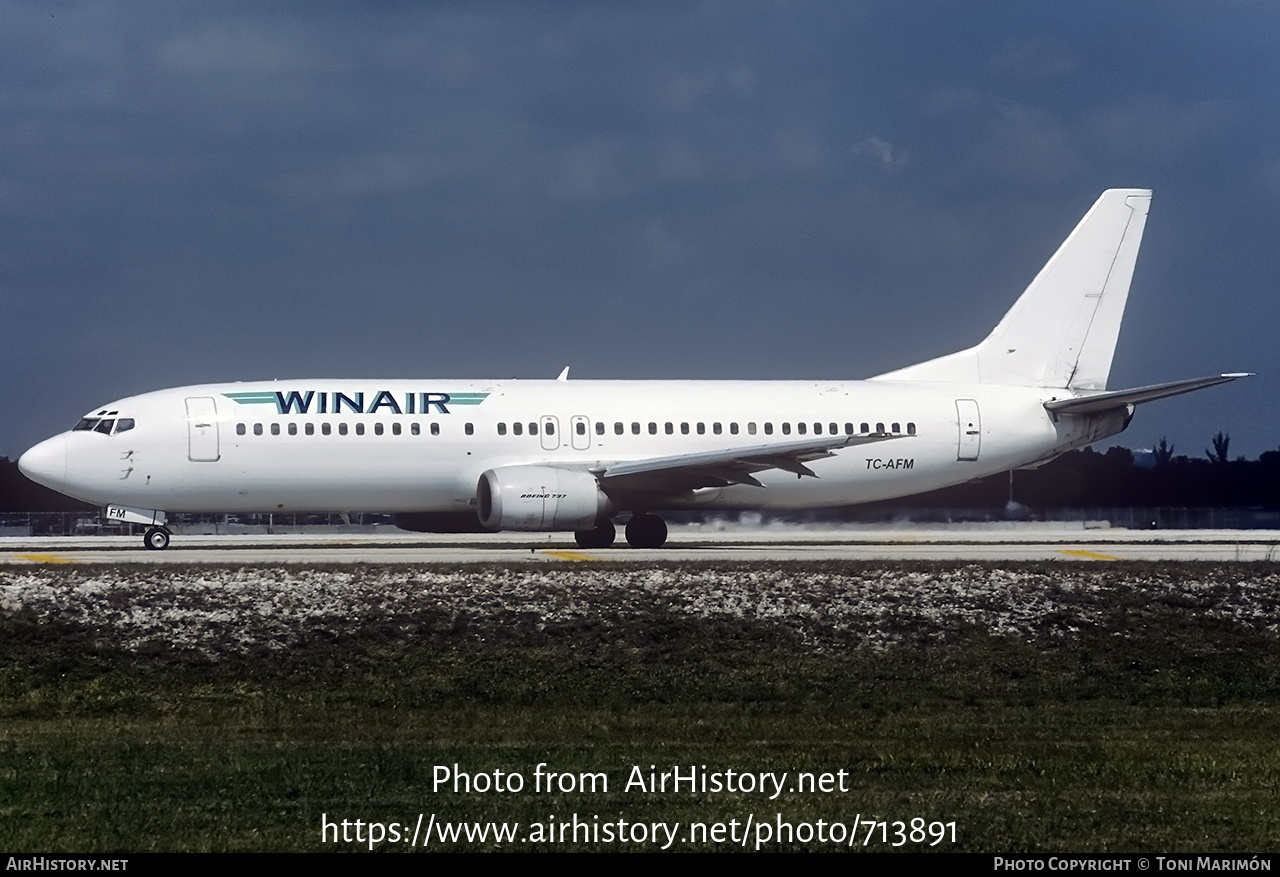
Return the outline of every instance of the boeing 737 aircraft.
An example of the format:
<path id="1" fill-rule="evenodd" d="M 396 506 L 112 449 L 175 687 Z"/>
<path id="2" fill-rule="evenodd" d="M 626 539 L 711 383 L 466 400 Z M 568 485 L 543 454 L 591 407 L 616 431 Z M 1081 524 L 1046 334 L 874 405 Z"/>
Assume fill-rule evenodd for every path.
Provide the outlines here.
<path id="1" fill-rule="evenodd" d="M 156 550 L 168 547 L 167 515 L 175 513 L 376 511 L 395 514 L 398 526 L 419 531 L 574 531 L 579 546 L 601 549 L 614 543 L 614 517 L 629 514 L 625 537 L 634 548 L 657 548 L 666 541 L 667 527 L 655 511 L 684 509 L 789 509 L 840 506 L 920 493 L 1020 467 L 1033 466 L 1126 429 L 1136 404 L 1242 378 L 1242 374 L 1224 374 L 1124 390 L 1105 389 L 1151 197 L 1147 189 L 1105 191 L 984 342 L 968 349 L 861 381 L 573 381 L 564 371 L 558 380 L 301 380 L 188 386 L 121 399 L 87 413 L 72 429 L 30 448 L 18 461 L 28 478 L 75 498 L 105 506 L 107 518 L 146 525 L 145 545 Z"/>

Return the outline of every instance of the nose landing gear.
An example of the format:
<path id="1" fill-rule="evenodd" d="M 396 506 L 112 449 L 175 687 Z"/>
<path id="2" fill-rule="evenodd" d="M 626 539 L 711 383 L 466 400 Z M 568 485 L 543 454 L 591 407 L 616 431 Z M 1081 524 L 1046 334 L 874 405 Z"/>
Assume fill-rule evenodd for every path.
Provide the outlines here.
<path id="1" fill-rule="evenodd" d="M 144 546 L 150 550 L 164 550 L 169 546 L 171 534 L 167 528 L 161 527 L 151 527 L 144 533 Z"/>

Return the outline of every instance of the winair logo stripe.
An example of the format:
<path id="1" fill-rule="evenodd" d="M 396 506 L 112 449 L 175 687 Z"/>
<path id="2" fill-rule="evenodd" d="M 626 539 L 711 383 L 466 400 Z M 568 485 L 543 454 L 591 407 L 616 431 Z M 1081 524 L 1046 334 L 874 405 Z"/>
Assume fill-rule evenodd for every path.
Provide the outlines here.
<path id="1" fill-rule="evenodd" d="M 223 395 L 231 399 L 239 404 L 275 404 L 277 394 L 273 392 L 244 392 L 240 393 L 228 393 Z"/>
<path id="2" fill-rule="evenodd" d="M 258 391 L 227 393 L 222 395 L 241 405 L 274 405 L 278 414 L 375 414 L 382 413 L 414 415 L 419 414 L 450 414 L 450 406 L 478 406 L 488 397 L 489 393 L 471 392 L 452 393 L 440 392 L 415 392 L 395 393 L 386 390 L 348 393 L 307 390 L 291 390 L 286 392 L 276 391 Z"/>

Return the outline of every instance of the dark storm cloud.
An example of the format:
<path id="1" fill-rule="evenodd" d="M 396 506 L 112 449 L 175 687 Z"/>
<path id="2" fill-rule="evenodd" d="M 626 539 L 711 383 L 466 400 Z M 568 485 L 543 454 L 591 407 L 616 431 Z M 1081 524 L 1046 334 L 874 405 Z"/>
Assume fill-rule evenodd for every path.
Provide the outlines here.
<path id="1" fill-rule="evenodd" d="M 1153 185 L 1157 193 L 1112 384 L 1138 384 L 1237 367 L 1275 373 L 1273 281 L 1280 182 L 1274 42 L 1280 11 L 1256 4 L 1088 3 L 1051 11 L 1008 2 L 969 9 L 933 4 L 375 4 L 370 7 L 316 4 L 9 3 L 0 8 L 0 274 L 8 325 L 0 452 L 12 455 L 102 401 L 148 389 L 197 381 L 311 375 L 551 375 L 570 362 L 577 377 L 861 377 L 975 343 L 995 322 L 1102 188 Z M 1141 445 L 1167 434 L 1181 447 L 1199 447 L 1220 427 L 1251 455 L 1278 443 L 1265 378 L 1144 409 L 1125 439 Z"/>

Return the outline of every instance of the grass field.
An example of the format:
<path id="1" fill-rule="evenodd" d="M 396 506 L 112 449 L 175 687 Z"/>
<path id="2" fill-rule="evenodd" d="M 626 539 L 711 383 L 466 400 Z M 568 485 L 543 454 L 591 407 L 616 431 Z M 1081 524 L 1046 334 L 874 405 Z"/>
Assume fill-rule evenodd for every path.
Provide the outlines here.
<path id="1" fill-rule="evenodd" d="M 721 824 L 748 849 L 835 848 L 813 837 L 762 838 L 761 824 L 861 826 L 853 849 L 893 850 L 893 822 L 955 825 L 933 849 L 993 852 L 1041 851 L 1266 852 L 1280 845 L 1280 569 L 1272 565 L 1041 564 L 1033 565 L 856 564 L 588 565 L 527 569 L 42 567 L 0 571 L 0 850 L 38 852 L 184 850 L 350 850 L 371 845 L 322 839 L 322 820 L 404 825 L 400 843 L 385 837 L 374 849 L 404 849 L 420 813 L 441 822 L 521 823 L 512 841 L 433 839 L 426 849 L 659 849 L 666 838 L 635 840 L 636 824 L 681 823 L 671 850 L 740 849 L 738 842 L 690 838 L 691 823 Z M 704 767 L 708 773 L 787 773 L 784 792 L 627 789 L 634 766 L 644 775 Z M 434 784 L 440 766 L 476 774 L 521 774 L 520 792 L 458 792 Z M 604 773 L 609 789 L 541 792 L 532 788 L 538 764 L 567 775 Z M 794 792 L 800 771 L 831 775 L 845 790 Z M 576 817 L 598 832 L 551 843 L 545 829 Z M 625 841 L 598 839 L 621 819 L 633 834 Z M 868 843 L 867 820 L 890 824 Z M 930 849 L 909 839 L 898 849 Z"/>

